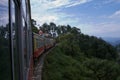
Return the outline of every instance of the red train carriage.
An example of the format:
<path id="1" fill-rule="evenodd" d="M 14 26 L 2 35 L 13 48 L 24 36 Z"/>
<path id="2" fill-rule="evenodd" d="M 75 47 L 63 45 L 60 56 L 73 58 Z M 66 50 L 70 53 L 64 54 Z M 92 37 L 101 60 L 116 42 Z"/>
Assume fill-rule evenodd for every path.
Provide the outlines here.
<path id="1" fill-rule="evenodd" d="M 45 38 L 45 46 L 46 50 L 50 48 L 51 47 L 50 44 L 50 39 L 49 38 Z"/>
<path id="2" fill-rule="evenodd" d="M 45 44 L 44 46 L 45 42 L 44 43 L 45 39 L 41 36 L 39 34 L 33 33 L 34 46 L 34 57 L 35 59 L 39 57 L 45 50 Z"/>
<path id="3" fill-rule="evenodd" d="M 54 39 L 53 39 L 49 37 L 49 38 L 35 33 L 33 33 L 34 49 L 34 59 L 36 59 L 46 50 L 47 50 L 52 47 L 54 43 Z"/>

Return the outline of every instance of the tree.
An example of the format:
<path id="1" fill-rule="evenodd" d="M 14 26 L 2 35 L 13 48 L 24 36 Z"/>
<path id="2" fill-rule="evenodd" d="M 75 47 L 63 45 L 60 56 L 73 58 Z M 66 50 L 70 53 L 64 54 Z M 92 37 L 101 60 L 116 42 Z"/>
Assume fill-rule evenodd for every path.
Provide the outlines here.
<path id="1" fill-rule="evenodd" d="M 97 59 L 98 58 L 94 58 L 90 59 L 86 59 L 88 60 L 84 61 L 84 65 L 86 68 L 86 75 L 85 73 L 86 77 L 89 77 L 93 80 L 116 80 L 120 77 L 119 73 L 120 75 L 120 68 L 119 70 L 120 67 L 118 63 L 112 61 Z"/>
<path id="2" fill-rule="evenodd" d="M 40 32 L 39 31 L 37 27 L 35 26 L 36 24 L 36 22 L 33 18 L 31 21 L 32 31 L 36 33 Z"/>
<path id="3" fill-rule="evenodd" d="M 50 32 L 50 26 L 46 23 L 45 22 L 42 26 L 42 31 L 44 32 L 48 32 L 46 33 Z"/>
<path id="4" fill-rule="evenodd" d="M 51 22 L 50 25 L 51 30 L 55 31 L 56 25 L 55 23 Z"/>
<path id="5" fill-rule="evenodd" d="M 75 27 L 74 26 L 71 30 L 71 33 L 78 34 L 80 33 L 80 29 Z"/>
<path id="6" fill-rule="evenodd" d="M 71 30 L 71 26 L 69 25 L 65 26 L 67 27 L 67 32 L 70 32 Z"/>

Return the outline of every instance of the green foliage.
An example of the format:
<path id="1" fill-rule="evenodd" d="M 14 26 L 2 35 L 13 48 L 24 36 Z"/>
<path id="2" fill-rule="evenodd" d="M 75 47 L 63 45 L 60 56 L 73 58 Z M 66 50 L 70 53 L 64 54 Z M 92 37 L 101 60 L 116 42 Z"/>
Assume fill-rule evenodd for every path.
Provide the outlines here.
<path id="1" fill-rule="evenodd" d="M 58 27 L 55 23 L 51 22 L 49 24 L 45 23 L 39 28 L 44 32 L 49 33 L 52 31 L 53 32 L 57 32 L 58 35 L 69 33 L 72 33 L 77 34 L 82 33 L 79 31 L 81 30 L 75 27 L 71 27 L 70 25 L 58 25 Z"/>
<path id="2" fill-rule="evenodd" d="M 79 29 L 75 27 L 71 27 L 70 25 L 64 26 L 66 25 L 62 25 L 56 26 L 56 24 L 54 23 L 50 23 L 50 25 L 46 24 L 41 25 L 43 29 L 48 32 L 51 30 L 57 30 L 57 32 L 59 35 L 57 39 L 55 40 L 60 44 L 49 54 L 48 54 L 46 59 L 45 62 L 43 70 L 43 80 L 119 80 L 120 78 L 119 73 L 120 75 L 120 69 L 119 71 L 120 66 L 117 62 L 118 57 L 118 53 L 117 53 L 115 48 L 100 38 L 98 39 L 97 37 L 85 35 L 81 33 L 80 29 Z"/>
<path id="3" fill-rule="evenodd" d="M 38 34 L 39 31 L 37 27 L 33 26 L 32 27 L 32 31 Z"/>
<path id="4" fill-rule="evenodd" d="M 77 54 L 73 54 L 78 56 L 76 57 L 77 56 L 73 56 L 66 54 L 66 48 L 64 47 L 60 44 L 59 46 L 54 49 L 51 53 L 47 55 L 47 57 L 45 61 L 43 76 L 43 80 L 119 80 L 120 69 L 119 71 L 120 66 L 119 64 L 113 61 L 105 60 L 106 59 L 91 58 L 87 58 L 81 53 Z M 63 47 L 63 49 L 65 49 L 63 52 L 62 48 Z M 81 59 L 82 57 L 82 61 Z"/>
<path id="5" fill-rule="evenodd" d="M 46 23 L 44 23 L 40 29 L 45 33 L 48 33 L 49 32 L 51 27 Z"/>
<path id="6" fill-rule="evenodd" d="M 6 34 L 8 31 L 8 25 L 4 26 L 5 27 L 1 26 L 0 27 L 0 80 L 11 80 L 11 72 L 10 74 L 11 70 L 10 58 L 9 47 L 9 43 L 8 45 L 9 40 L 7 34 Z"/>
<path id="7" fill-rule="evenodd" d="M 118 62 L 117 64 L 117 59 L 118 55 L 115 48 L 101 39 L 101 38 L 99 39 L 93 36 L 91 36 L 85 35 L 79 32 L 73 31 L 65 34 L 60 35 L 57 39 L 57 40 L 59 43 L 59 44 L 52 52 L 47 55 L 44 66 L 43 71 L 43 80 L 120 80 L 120 72 L 119 67 L 120 69 L 120 65 Z"/>
<path id="8" fill-rule="evenodd" d="M 81 68 L 80 64 L 78 64 L 79 62 L 70 56 L 66 55 L 63 54 L 65 53 L 61 53 L 61 51 L 59 47 L 56 47 L 54 51 L 47 55 L 47 57 L 45 61 L 45 65 L 43 71 L 44 69 L 43 76 L 43 80 L 82 80 L 80 76 L 78 76 L 82 74 L 83 73 L 79 70 L 81 69 L 80 66 Z M 55 53 L 56 52 L 58 53 Z"/>
<path id="9" fill-rule="evenodd" d="M 82 51 L 83 52 L 84 52 L 87 57 L 95 57 L 103 59 L 116 60 L 116 59 L 118 55 L 115 48 L 101 39 L 99 39 L 93 36 L 91 36 L 80 34 L 78 38 L 79 40 L 79 44 L 80 48 Z"/>
<path id="10" fill-rule="evenodd" d="M 86 77 L 91 77 L 95 80 L 117 80 L 118 77 L 120 73 L 120 68 L 119 70 L 120 66 L 118 63 L 111 61 L 98 59 L 96 58 L 92 58 L 91 59 L 87 59 L 87 60 L 83 62 L 85 63 L 83 63 L 87 70 L 86 71 Z"/>
<path id="11" fill-rule="evenodd" d="M 73 27 L 70 32 L 74 34 L 79 34 L 80 33 L 80 29 L 75 27 Z"/>
<path id="12" fill-rule="evenodd" d="M 37 27 L 35 26 L 36 22 L 34 19 L 31 20 L 32 32 L 38 33 L 39 31 Z"/>

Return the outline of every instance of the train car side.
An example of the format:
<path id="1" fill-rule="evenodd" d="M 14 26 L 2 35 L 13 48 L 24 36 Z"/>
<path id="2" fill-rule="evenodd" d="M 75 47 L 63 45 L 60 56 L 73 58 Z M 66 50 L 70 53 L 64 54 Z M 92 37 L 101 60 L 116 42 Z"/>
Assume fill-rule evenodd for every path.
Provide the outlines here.
<path id="1" fill-rule="evenodd" d="M 44 38 L 39 35 L 35 33 L 33 33 L 34 45 L 34 54 L 33 54 L 35 59 L 39 57 L 45 50 L 44 42 Z"/>
<path id="2" fill-rule="evenodd" d="M 34 33 L 33 32 L 34 45 L 34 54 L 33 52 L 34 59 L 36 59 L 45 51 L 49 49 L 54 46 L 55 41 L 54 40 L 54 39 L 46 37 L 44 37 L 38 34 Z"/>

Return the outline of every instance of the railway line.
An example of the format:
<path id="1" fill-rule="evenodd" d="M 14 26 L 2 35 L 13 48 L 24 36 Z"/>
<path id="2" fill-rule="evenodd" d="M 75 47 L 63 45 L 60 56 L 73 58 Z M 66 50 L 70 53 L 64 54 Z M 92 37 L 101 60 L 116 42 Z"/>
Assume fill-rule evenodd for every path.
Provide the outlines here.
<path id="1" fill-rule="evenodd" d="M 34 67 L 33 78 L 31 79 L 36 80 L 42 80 L 42 70 L 44 62 L 44 60 L 47 54 L 51 51 L 52 51 L 52 49 L 56 46 L 53 47 L 47 51 L 45 52 L 43 52 L 45 53 L 41 55 L 36 63 Z"/>

